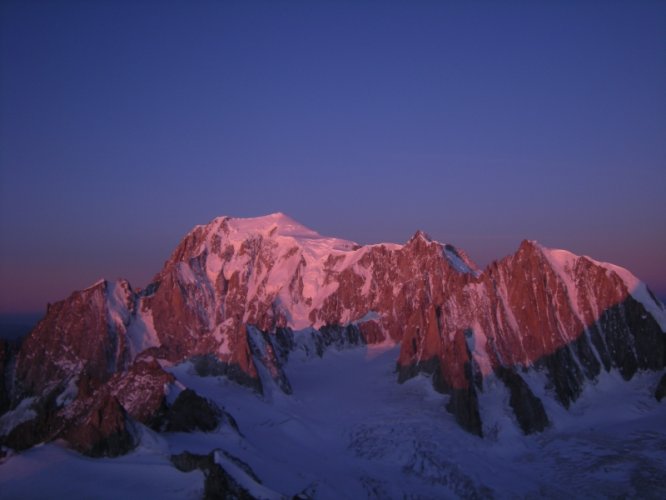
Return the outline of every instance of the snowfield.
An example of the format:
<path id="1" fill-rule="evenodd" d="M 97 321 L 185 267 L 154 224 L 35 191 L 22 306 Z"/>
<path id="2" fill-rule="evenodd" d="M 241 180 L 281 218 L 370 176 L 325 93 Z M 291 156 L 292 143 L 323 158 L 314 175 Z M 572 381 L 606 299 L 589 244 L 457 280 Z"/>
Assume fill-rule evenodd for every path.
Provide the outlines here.
<path id="1" fill-rule="evenodd" d="M 607 497 L 666 498 L 666 400 L 659 404 L 653 395 L 660 373 L 639 374 L 627 383 L 615 374 L 603 374 L 595 384 L 587 386 L 582 397 L 567 411 L 551 398 L 542 398 L 553 425 L 543 433 L 525 437 L 520 432 L 508 407 L 508 392 L 492 375 L 486 379 L 479 398 L 484 418 L 484 440 L 462 431 L 444 407 L 449 397 L 433 391 L 430 379 L 421 375 L 401 385 L 396 383 L 395 365 L 398 353 L 395 347 L 385 346 L 326 351 L 322 359 L 296 350 L 285 367 L 294 395 L 286 395 L 266 379 L 263 397 L 222 377 L 197 377 L 188 362 L 170 369 L 180 382 L 215 401 L 236 419 L 240 433 L 225 424 L 215 432 L 158 434 L 140 426 L 141 445 L 131 454 L 115 459 L 89 459 L 67 449 L 60 443 L 39 446 L 8 458 L 0 465 L 0 498 L 201 498 L 204 478 L 200 471 L 182 473 L 172 466 L 168 456 L 184 451 L 205 454 L 217 449 L 216 460 L 243 485 L 247 475 L 227 457 L 234 456 L 249 464 L 263 484 L 248 484 L 248 490 L 262 498 L 280 498 L 302 493 L 316 499 L 403 498 L 603 498 Z M 532 387 L 543 387 L 538 374 L 523 374 Z"/>

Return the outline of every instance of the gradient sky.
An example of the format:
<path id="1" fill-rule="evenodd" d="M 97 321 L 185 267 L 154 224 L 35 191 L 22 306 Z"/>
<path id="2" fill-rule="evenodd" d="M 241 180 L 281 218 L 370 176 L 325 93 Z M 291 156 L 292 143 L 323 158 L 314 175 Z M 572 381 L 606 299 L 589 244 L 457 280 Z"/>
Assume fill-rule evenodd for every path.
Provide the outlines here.
<path id="1" fill-rule="evenodd" d="M 2 1 L 0 7 L 0 312 L 43 311 L 47 301 L 59 300 L 101 278 L 127 277 L 135 287 L 145 286 L 190 227 L 219 215 L 252 216 L 281 211 L 320 232 L 366 243 L 385 241 L 404 242 L 420 227 L 437 239 L 464 248 L 480 265 L 513 252 L 524 237 L 628 267 L 663 297 L 666 291 L 666 1 L 451 2 L 317 1 L 299 2 Z"/>

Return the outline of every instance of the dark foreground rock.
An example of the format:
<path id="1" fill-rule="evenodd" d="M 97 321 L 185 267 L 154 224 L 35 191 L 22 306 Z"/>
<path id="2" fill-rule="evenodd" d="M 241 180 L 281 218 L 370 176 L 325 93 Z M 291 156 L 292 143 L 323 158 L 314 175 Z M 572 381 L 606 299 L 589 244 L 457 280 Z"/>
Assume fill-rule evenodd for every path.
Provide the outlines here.
<path id="1" fill-rule="evenodd" d="M 230 461 L 237 467 L 250 483 L 261 485 L 261 481 L 249 466 L 236 457 L 225 452 L 219 451 L 214 451 L 206 455 L 190 453 L 186 451 L 180 454 L 171 456 L 171 461 L 177 469 L 183 472 L 190 472 L 196 469 L 202 470 L 205 477 L 203 499 L 208 500 L 228 500 L 232 499 L 249 500 L 256 498 L 244 487 L 216 460 L 221 454 L 225 459 Z"/>
<path id="2" fill-rule="evenodd" d="M 36 444 L 49 440 L 55 435 L 60 427 L 60 419 L 57 418 L 58 407 L 56 401 L 57 391 L 54 391 L 44 397 L 36 400 L 30 404 L 29 409 L 33 416 L 17 425 L 5 435 L 0 437 L 0 446 L 4 446 L 16 451 L 21 451 L 30 448 Z"/>
<path id="3" fill-rule="evenodd" d="M 178 396 L 171 407 L 167 411 L 162 429 L 166 431 L 171 432 L 189 432 L 197 430 L 208 432 L 215 430 L 217 427 L 223 414 L 222 410 L 211 401 L 198 395 L 196 392 L 190 389 L 185 389 Z"/>
<path id="4" fill-rule="evenodd" d="M 114 396 L 99 401 L 88 413 L 87 411 L 80 417 L 69 422 L 66 429 L 62 431 L 61 436 L 75 449 L 83 454 L 94 457 L 108 456 L 113 457 L 125 454 L 134 448 L 137 443 L 133 424 L 124 408 Z"/>
<path id="5" fill-rule="evenodd" d="M 94 387 L 86 373 L 80 374 L 79 378 L 60 385 L 42 397 L 36 397 L 28 407 L 24 408 L 18 418 L 23 420 L 0 437 L 0 445 L 18 451 L 24 450 L 43 442 L 64 439 L 72 449 L 89 456 L 118 456 L 131 451 L 136 445 L 136 422 L 158 431 L 183 432 L 199 431 L 210 432 L 223 423 L 238 431 L 238 427 L 233 417 L 221 409 L 214 403 L 190 389 L 183 389 L 172 405 L 167 402 L 166 393 L 175 380 L 175 376 L 165 371 L 154 359 L 138 359 L 127 371 L 116 374 L 102 386 Z"/>

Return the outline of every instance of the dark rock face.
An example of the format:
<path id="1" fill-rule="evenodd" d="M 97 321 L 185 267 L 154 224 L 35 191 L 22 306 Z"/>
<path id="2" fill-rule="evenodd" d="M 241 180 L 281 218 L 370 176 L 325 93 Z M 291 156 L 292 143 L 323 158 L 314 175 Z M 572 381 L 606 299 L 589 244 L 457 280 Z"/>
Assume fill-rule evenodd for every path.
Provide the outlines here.
<path id="1" fill-rule="evenodd" d="M 194 391 L 190 389 L 185 389 L 178 396 L 165 415 L 165 421 L 161 428 L 170 432 L 189 432 L 197 430 L 208 432 L 217 428 L 223 412 L 212 402 L 207 399 L 200 396 Z"/>
<path id="2" fill-rule="evenodd" d="M 496 373 L 498 377 L 506 386 L 510 392 L 510 403 L 520 427 L 525 434 L 531 434 L 537 432 L 541 432 L 548 427 L 550 423 L 540 398 L 536 397 L 527 384 L 518 373 L 511 369 L 503 367 L 498 367 Z"/>
<path id="3" fill-rule="evenodd" d="M 136 444 L 132 425 L 125 410 L 117 399 L 112 396 L 98 401 L 92 408 L 83 408 L 81 414 L 67 423 L 65 429 L 59 434 L 75 449 L 81 453 L 93 457 L 107 456 L 112 457 L 122 455 L 133 449 Z"/>
<path id="4" fill-rule="evenodd" d="M 340 349 L 347 347 L 367 344 L 365 343 L 361 330 L 356 325 L 351 324 L 351 325 L 342 326 L 336 325 L 326 325 L 319 329 L 322 355 L 326 347 L 333 346 Z"/>
<path id="5" fill-rule="evenodd" d="M 456 421 L 464 430 L 483 438 L 482 420 L 479 412 L 478 397 L 474 386 L 470 384 L 467 388 L 462 389 L 456 388 L 451 391 L 451 396 L 446 408 L 450 413 L 454 415 Z"/>
<path id="6" fill-rule="evenodd" d="M 263 391 L 261 381 L 258 377 L 253 377 L 247 374 L 239 365 L 226 363 L 215 356 L 208 354 L 193 356 L 190 360 L 193 365 L 193 369 L 197 375 L 206 377 L 211 376 L 224 376 L 243 386 L 250 388 L 261 394 Z"/>
<path id="7" fill-rule="evenodd" d="M 569 347 L 565 346 L 537 361 L 534 365 L 539 369 L 545 369 L 551 387 L 554 391 L 557 398 L 560 402 L 566 408 L 579 397 L 582 391 L 584 380 L 584 376 L 577 364 Z"/>
<path id="8" fill-rule="evenodd" d="M 666 374 L 664 374 L 661 378 L 659 382 L 655 391 L 655 398 L 660 402 L 665 396 L 666 398 Z"/>
<path id="9" fill-rule="evenodd" d="M 220 465 L 215 460 L 215 453 L 222 453 L 236 465 L 242 469 L 244 473 L 256 483 L 261 484 L 259 479 L 249 466 L 237 458 L 225 452 L 213 451 L 207 455 L 195 454 L 186 451 L 180 454 L 171 456 L 171 461 L 178 470 L 185 472 L 189 472 L 196 469 L 201 469 L 205 476 L 204 489 L 204 500 L 227 500 L 231 499 L 246 500 L 253 500 L 254 498 L 247 489 L 242 486 Z"/>

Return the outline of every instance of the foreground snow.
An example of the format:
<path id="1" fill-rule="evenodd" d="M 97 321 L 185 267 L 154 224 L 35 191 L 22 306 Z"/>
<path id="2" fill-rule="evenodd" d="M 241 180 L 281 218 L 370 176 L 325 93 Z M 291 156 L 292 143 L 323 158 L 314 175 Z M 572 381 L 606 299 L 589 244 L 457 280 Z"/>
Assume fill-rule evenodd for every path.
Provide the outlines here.
<path id="1" fill-rule="evenodd" d="M 291 397 L 267 383 L 267 393 L 261 397 L 222 378 L 194 376 L 188 363 L 173 368 L 173 373 L 187 386 L 216 401 L 237 419 L 241 434 L 226 426 L 211 434 L 156 434 L 143 428 L 141 446 L 130 455 L 116 459 L 87 459 L 56 444 L 41 446 L 12 457 L 0 465 L 0 498 L 198 498 L 203 492 L 202 472 L 181 473 L 169 464 L 169 455 L 186 450 L 206 454 L 218 447 L 248 463 L 264 483 L 257 491 L 275 491 L 290 496 L 303 491 L 315 498 L 406 498 L 487 497 L 593 497 L 626 496 L 649 498 L 666 498 L 666 402 L 657 403 L 652 394 L 660 374 L 643 374 L 626 383 L 614 375 L 605 374 L 567 411 L 554 402 L 547 409 L 555 425 L 541 435 L 522 437 L 508 410 L 508 393 L 490 377 L 480 398 L 486 417 L 483 440 L 463 432 L 444 409 L 448 397 L 432 391 L 430 379 L 418 377 L 398 386 L 394 372 L 397 351 L 391 347 L 327 351 L 322 359 L 308 357 L 296 351 L 285 368 L 293 389 Z"/>

